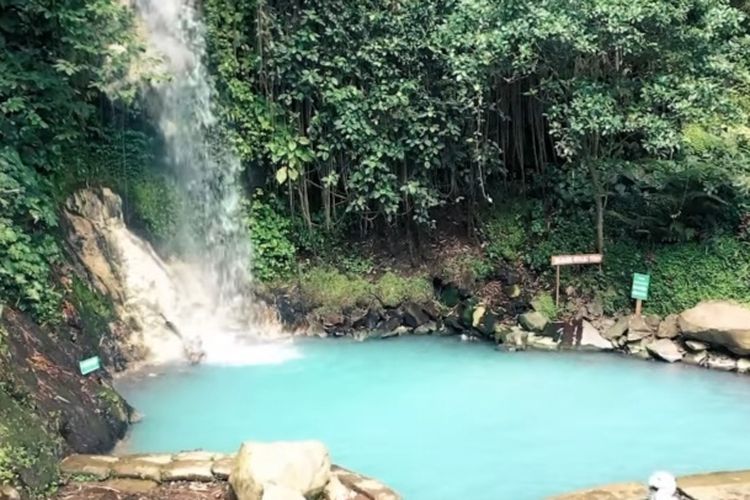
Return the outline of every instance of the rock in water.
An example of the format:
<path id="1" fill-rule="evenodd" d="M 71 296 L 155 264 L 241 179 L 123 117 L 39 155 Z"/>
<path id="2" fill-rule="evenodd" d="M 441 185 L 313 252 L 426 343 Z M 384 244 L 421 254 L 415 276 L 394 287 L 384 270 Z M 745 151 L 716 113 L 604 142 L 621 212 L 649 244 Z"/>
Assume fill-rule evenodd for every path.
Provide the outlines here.
<path id="1" fill-rule="evenodd" d="M 646 349 L 653 355 L 662 360 L 672 363 L 679 361 L 683 358 L 683 353 L 675 342 L 666 338 L 663 338 L 646 344 Z"/>
<path id="2" fill-rule="evenodd" d="M 737 367 L 737 360 L 727 355 L 719 353 L 708 353 L 707 366 L 712 369 L 726 371 L 734 371 Z"/>
<path id="3" fill-rule="evenodd" d="M 519 324 L 524 328 L 530 331 L 539 333 L 543 332 L 549 320 L 546 316 L 538 312 L 534 311 L 525 313 L 519 316 Z"/>
<path id="4" fill-rule="evenodd" d="M 424 311 L 421 306 L 410 302 L 403 305 L 403 315 L 404 323 L 411 328 L 415 328 L 427 323 L 430 319 Z"/>
<path id="5" fill-rule="evenodd" d="M 264 485 L 273 484 L 296 492 L 304 497 L 313 498 L 321 493 L 331 478 L 331 464 L 328 450 L 323 443 L 316 441 L 304 441 L 300 442 L 277 442 L 271 443 L 249 442 L 243 443 L 238 453 L 235 465 L 229 480 L 238 500 L 269 500 L 264 494 Z M 271 498 L 294 498 L 288 497 L 270 497 Z"/>
<path id="6" fill-rule="evenodd" d="M 679 325 L 684 336 L 688 338 L 707 342 L 713 345 L 725 347 L 737 355 L 750 355 L 750 309 L 730 302 L 720 301 L 709 301 L 700 303 L 695 307 L 684 312 L 679 317 Z"/>
<path id="7" fill-rule="evenodd" d="M 609 350 L 613 349 L 612 343 L 603 337 L 595 327 L 590 323 L 586 321 L 583 321 L 582 326 L 582 333 L 579 346 L 579 349 L 586 350 Z"/>

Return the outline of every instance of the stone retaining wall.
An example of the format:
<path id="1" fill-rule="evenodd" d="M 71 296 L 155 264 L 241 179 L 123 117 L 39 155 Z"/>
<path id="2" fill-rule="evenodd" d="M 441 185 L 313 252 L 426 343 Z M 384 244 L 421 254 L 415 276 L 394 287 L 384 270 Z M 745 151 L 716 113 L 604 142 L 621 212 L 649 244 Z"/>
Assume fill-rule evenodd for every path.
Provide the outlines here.
<path id="1" fill-rule="evenodd" d="M 117 457 L 106 455 L 72 455 L 63 460 L 60 466 L 61 471 L 67 482 L 54 498 L 58 500 L 116 500 L 136 497 L 143 500 L 170 499 L 180 500 L 193 499 L 230 499 L 234 497 L 227 481 L 235 464 L 235 455 L 200 451 L 171 454 L 146 454 Z M 401 500 L 400 496 L 394 491 L 376 480 L 334 465 L 330 472 L 342 486 L 333 498 L 326 493 L 321 500 Z"/>
<path id="2" fill-rule="evenodd" d="M 685 493 L 693 498 L 703 500 L 750 500 L 750 471 L 736 471 L 734 472 L 720 472 L 686 476 L 678 478 L 678 486 Z M 549 500 L 643 500 L 648 498 L 648 490 L 645 484 L 633 483 L 621 483 L 584 490 L 550 498 Z"/>

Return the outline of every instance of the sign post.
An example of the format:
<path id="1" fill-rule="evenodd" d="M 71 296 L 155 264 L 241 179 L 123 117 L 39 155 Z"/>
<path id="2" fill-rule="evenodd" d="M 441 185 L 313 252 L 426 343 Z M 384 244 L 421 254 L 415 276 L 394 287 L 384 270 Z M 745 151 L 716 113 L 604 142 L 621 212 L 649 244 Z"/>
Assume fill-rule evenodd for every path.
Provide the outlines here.
<path id="1" fill-rule="evenodd" d="M 556 306 L 559 306 L 560 278 L 560 266 L 576 265 L 601 264 L 603 260 L 602 254 L 581 254 L 579 255 L 569 255 L 551 256 L 551 265 L 556 267 Z"/>
<path id="2" fill-rule="evenodd" d="M 85 376 L 91 373 L 100 369 L 101 365 L 100 358 L 97 356 L 90 358 L 84 360 L 79 363 L 81 374 Z"/>
<path id="3" fill-rule="evenodd" d="M 635 315 L 641 317 L 642 303 L 643 300 L 648 300 L 648 295 L 650 283 L 650 274 L 634 273 L 631 291 L 631 297 L 636 300 Z"/>

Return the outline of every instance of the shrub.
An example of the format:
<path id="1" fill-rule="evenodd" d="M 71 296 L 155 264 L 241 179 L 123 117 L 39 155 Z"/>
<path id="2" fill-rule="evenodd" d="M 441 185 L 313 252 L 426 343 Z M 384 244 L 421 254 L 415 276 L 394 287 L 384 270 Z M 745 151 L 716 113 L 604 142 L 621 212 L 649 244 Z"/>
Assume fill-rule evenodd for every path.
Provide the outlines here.
<path id="1" fill-rule="evenodd" d="M 658 248 L 654 253 L 651 269 L 651 285 L 650 300 L 645 304 L 648 309 L 661 314 L 676 312 L 693 306 L 702 300 L 715 299 L 730 299 L 746 303 L 750 302 L 750 244 L 736 240 L 727 236 L 721 236 L 704 243 L 689 243 Z"/>
<path id="2" fill-rule="evenodd" d="M 526 241 L 526 232 L 523 222 L 523 207 L 516 205 L 512 207 L 502 207 L 497 211 L 492 213 L 482 226 L 482 230 L 487 243 L 486 252 L 488 257 L 494 261 L 505 260 L 509 262 L 515 262 L 521 259 Z"/>
<path id="3" fill-rule="evenodd" d="M 50 196 L 48 183 L 33 170 L 24 165 L 15 151 L 6 148 L 0 151 L 0 257 L 0 295 L 10 304 L 32 313 L 38 321 L 53 321 L 59 318 L 61 295 L 52 284 L 51 267 L 60 257 L 60 249 L 51 234 L 56 231 L 57 220 L 53 201 Z"/>
<path id="4" fill-rule="evenodd" d="M 429 280 L 423 277 L 404 277 L 398 276 L 392 272 L 388 272 L 381 277 L 374 286 L 374 293 L 384 306 L 389 307 L 396 307 L 401 304 L 408 301 L 419 303 L 425 303 L 431 301 L 434 295 L 433 288 Z"/>
<path id="5" fill-rule="evenodd" d="M 115 317 L 114 307 L 110 301 L 89 288 L 85 283 L 78 278 L 74 276 L 72 286 L 73 300 L 81 320 L 83 331 L 90 339 L 97 340 L 101 337 L 102 333 L 108 331 L 109 324 Z"/>
<path id="6" fill-rule="evenodd" d="M 172 181 L 162 176 L 151 174 L 140 179 L 132 188 L 132 209 L 139 222 L 143 225 L 150 236 L 160 243 L 173 241 L 178 232 L 180 215 L 182 211 L 182 199 L 177 188 Z"/>
<path id="7" fill-rule="evenodd" d="M 290 233 L 291 223 L 288 218 L 284 216 L 275 198 L 265 198 L 262 191 L 258 191 L 250 206 L 248 222 L 252 247 L 252 254 L 251 267 L 253 276 L 261 281 L 266 282 L 287 277 L 294 268 L 296 257 L 296 247 L 292 242 Z"/>
<path id="8" fill-rule="evenodd" d="M 557 307 L 553 298 L 549 293 L 540 293 L 530 302 L 534 310 L 542 314 L 551 320 L 554 320 L 557 316 Z"/>
<path id="9" fill-rule="evenodd" d="M 310 307 L 339 311 L 357 306 L 368 306 L 372 304 L 375 298 L 372 284 L 360 277 L 344 274 L 335 269 L 328 267 L 313 267 L 301 273 L 300 282 L 300 292 Z"/>

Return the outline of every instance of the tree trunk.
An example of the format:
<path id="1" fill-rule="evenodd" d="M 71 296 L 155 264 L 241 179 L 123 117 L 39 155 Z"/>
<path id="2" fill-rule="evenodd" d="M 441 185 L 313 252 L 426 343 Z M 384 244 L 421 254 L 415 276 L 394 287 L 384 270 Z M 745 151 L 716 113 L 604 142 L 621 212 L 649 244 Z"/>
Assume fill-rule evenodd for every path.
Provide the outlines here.
<path id="1" fill-rule="evenodd" d="M 592 161 L 587 161 L 591 179 L 596 211 L 596 241 L 598 254 L 599 253 L 603 254 L 604 250 L 604 193 L 596 166 L 596 163 Z"/>

